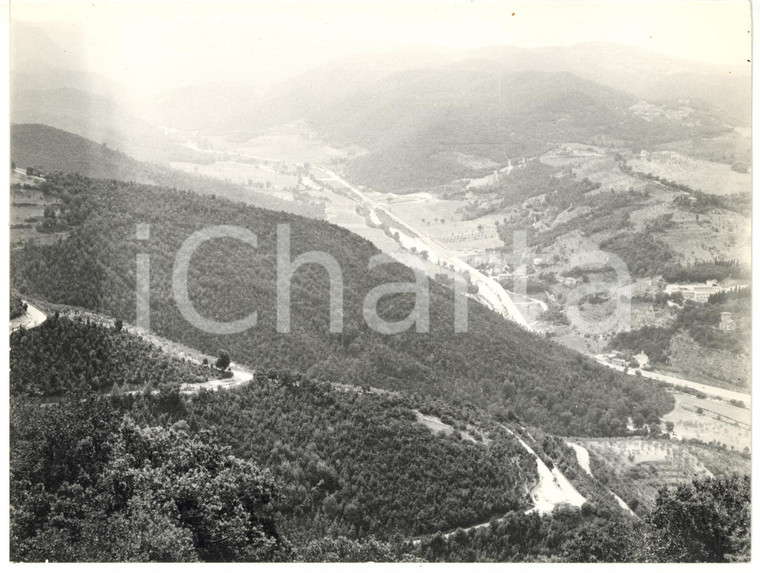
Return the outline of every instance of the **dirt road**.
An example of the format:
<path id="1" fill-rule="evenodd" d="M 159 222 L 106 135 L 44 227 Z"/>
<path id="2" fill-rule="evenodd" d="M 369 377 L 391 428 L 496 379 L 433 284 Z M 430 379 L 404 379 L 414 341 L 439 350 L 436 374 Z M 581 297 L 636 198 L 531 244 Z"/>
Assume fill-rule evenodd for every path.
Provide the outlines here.
<path id="1" fill-rule="evenodd" d="M 751 403 L 751 395 L 744 393 L 704 384 L 656 372 L 637 369 L 628 369 L 628 375 L 636 375 L 639 373 L 644 377 L 669 383 L 669 384 L 685 386 L 701 392 L 727 401 L 734 400 L 742 401 L 745 405 L 749 407 Z M 595 355 L 594 357 L 597 362 L 607 367 L 620 371 L 625 371 L 625 367 L 610 362 L 602 355 Z"/>
<path id="2" fill-rule="evenodd" d="M 514 432 L 501 424 L 501 427 L 516 438 L 525 450 L 534 456 L 536 460 L 539 482 L 530 492 L 530 496 L 534 504 L 533 510 L 541 514 L 551 513 L 558 504 L 569 504 L 580 508 L 586 500 L 575 488 L 569 480 L 555 467 L 550 470 L 546 464 L 526 442 Z"/>
<path id="3" fill-rule="evenodd" d="M 10 333 L 21 327 L 28 329 L 34 328 L 44 322 L 48 317 L 40 310 L 32 305 L 27 301 L 22 301 L 27 304 L 27 309 L 25 314 L 15 318 L 10 321 Z"/>

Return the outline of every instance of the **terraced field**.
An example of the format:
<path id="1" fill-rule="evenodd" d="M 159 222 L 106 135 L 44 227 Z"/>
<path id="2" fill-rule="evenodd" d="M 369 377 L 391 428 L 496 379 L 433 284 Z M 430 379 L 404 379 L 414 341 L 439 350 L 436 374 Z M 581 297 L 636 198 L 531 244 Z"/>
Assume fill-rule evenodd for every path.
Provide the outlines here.
<path id="1" fill-rule="evenodd" d="M 37 189 L 11 189 L 11 200 L 10 220 L 11 228 L 11 248 L 18 248 L 26 241 L 36 244 L 52 244 L 60 237 L 65 236 L 67 233 L 40 233 L 36 231 L 37 224 L 42 220 L 45 206 L 53 206 L 57 204 Z"/>
<path id="2" fill-rule="evenodd" d="M 601 478 L 614 491 L 635 511 L 652 508 L 660 487 L 683 483 L 696 478 L 722 475 L 733 471 L 744 474 L 750 474 L 750 458 L 742 454 L 707 445 L 689 443 L 663 439 L 655 440 L 632 438 L 573 439 L 589 451 L 591 469 L 594 475 Z"/>

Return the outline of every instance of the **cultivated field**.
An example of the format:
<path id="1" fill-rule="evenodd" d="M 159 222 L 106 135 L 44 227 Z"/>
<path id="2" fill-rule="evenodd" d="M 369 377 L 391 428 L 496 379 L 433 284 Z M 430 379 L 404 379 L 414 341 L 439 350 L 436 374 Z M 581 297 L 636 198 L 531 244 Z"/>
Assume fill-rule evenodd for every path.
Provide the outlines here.
<path id="1" fill-rule="evenodd" d="M 661 216 L 671 214 L 675 226 L 656 235 L 667 243 L 681 258 L 681 262 L 687 264 L 691 262 L 719 258 L 749 260 L 751 229 L 749 218 L 733 212 L 716 209 L 706 213 L 698 214 L 673 206 L 674 193 L 660 189 L 650 191 L 652 199 L 648 205 L 631 213 L 630 220 L 636 230 L 641 231 L 645 229 L 647 223 Z"/>
<path id="2" fill-rule="evenodd" d="M 747 173 L 740 173 L 733 171 L 729 165 L 687 157 L 678 153 L 669 151 L 658 151 L 628 161 L 628 165 L 635 171 L 650 174 L 686 185 L 693 189 L 720 195 L 741 192 L 749 192 L 751 188 L 751 175 Z"/>
<path id="3" fill-rule="evenodd" d="M 465 205 L 465 201 L 440 199 L 428 193 L 419 193 L 403 195 L 372 193 L 371 196 L 384 204 L 389 211 L 402 218 L 414 227 L 422 230 L 427 235 L 454 251 L 466 253 L 500 247 L 504 243 L 499 239 L 496 227 L 496 220 L 501 218 L 497 215 L 491 215 L 472 220 L 461 220 L 461 216 L 457 211 Z"/>
<path id="4" fill-rule="evenodd" d="M 748 128 L 735 127 L 734 130 L 713 138 L 695 138 L 673 142 L 669 142 L 659 147 L 655 147 L 652 151 L 674 151 L 684 155 L 704 160 L 728 164 L 738 161 L 747 164 L 751 163 L 751 132 Z"/>
<path id="5" fill-rule="evenodd" d="M 636 500 L 645 508 L 651 508 L 661 487 L 687 482 L 697 478 L 714 476 L 730 472 L 750 473 L 750 460 L 737 453 L 706 445 L 685 443 L 666 439 L 650 440 L 635 438 L 582 438 L 573 440 L 589 450 L 592 472 L 597 476 L 608 475 L 608 485 L 630 505 Z"/>
<path id="6" fill-rule="evenodd" d="M 11 199 L 10 220 L 11 228 L 11 244 L 13 248 L 20 247 L 25 241 L 40 245 L 47 245 L 55 243 L 59 237 L 65 236 L 67 233 L 40 233 L 36 231 L 36 226 L 42 221 L 45 207 L 49 205 L 55 207 L 55 203 L 38 190 L 24 189 L 14 189 L 10 191 Z"/>
<path id="7" fill-rule="evenodd" d="M 661 238 L 676 252 L 682 256 L 684 264 L 702 260 L 723 259 L 737 259 L 741 261 L 750 261 L 750 233 L 751 229 L 748 220 L 740 215 L 728 213 L 723 213 L 717 216 L 711 215 L 700 216 L 700 220 L 683 221 L 662 234 Z"/>
<path id="8" fill-rule="evenodd" d="M 359 156 L 366 152 L 357 146 L 349 146 L 345 148 L 339 148 L 332 146 L 310 133 L 306 126 L 296 122 L 259 135 L 243 142 L 231 142 L 222 137 L 209 137 L 215 149 L 222 150 L 232 150 L 249 155 L 292 163 L 333 164 L 349 158 Z"/>
<path id="9" fill-rule="evenodd" d="M 380 229 L 368 225 L 364 217 L 357 212 L 361 202 L 353 200 L 349 194 L 336 193 L 319 185 L 319 179 L 304 178 L 305 183 L 309 186 L 309 195 L 325 202 L 325 217 L 327 221 L 347 229 L 370 241 L 381 250 L 390 253 L 401 250 L 400 246 Z M 340 184 L 333 179 L 328 182 L 336 188 L 341 188 Z"/>
<path id="10" fill-rule="evenodd" d="M 627 190 L 631 188 L 641 190 L 646 186 L 646 182 L 627 174 L 620 170 L 614 157 L 613 151 L 591 145 L 575 143 L 563 143 L 540 157 L 542 163 L 557 167 L 571 166 L 575 177 L 579 179 L 587 178 L 592 181 L 602 184 L 600 190 Z"/>
<path id="11" fill-rule="evenodd" d="M 674 392 L 676 403 L 674 410 L 664 416 L 662 420 L 673 422 L 675 433 L 683 439 L 696 439 L 706 442 L 716 441 L 724 444 L 729 448 L 742 451 L 746 448 L 751 448 L 751 413 L 749 409 L 734 406 L 727 402 L 708 399 L 701 399 L 691 395 Z"/>

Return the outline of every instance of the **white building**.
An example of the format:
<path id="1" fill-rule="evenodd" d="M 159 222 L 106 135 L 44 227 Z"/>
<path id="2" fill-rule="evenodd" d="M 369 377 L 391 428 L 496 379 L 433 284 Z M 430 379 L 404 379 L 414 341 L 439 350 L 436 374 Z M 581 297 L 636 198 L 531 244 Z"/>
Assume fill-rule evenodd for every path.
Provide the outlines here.
<path id="1" fill-rule="evenodd" d="M 716 281 L 709 280 L 704 283 L 690 284 L 670 284 L 665 287 L 666 294 L 671 295 L 677 293 L 681 293 L 685 300 L 692 300 L 696 302 L 707 302 L 710 296 L 717 293 L 722 292 L 727 289 L 717 285 Z"/>

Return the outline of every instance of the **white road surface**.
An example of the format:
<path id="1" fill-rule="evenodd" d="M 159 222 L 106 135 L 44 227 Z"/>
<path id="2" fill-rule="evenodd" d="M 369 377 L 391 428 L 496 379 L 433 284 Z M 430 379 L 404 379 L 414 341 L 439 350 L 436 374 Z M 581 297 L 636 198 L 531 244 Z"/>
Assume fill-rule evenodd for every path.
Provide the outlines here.
<path id="1" fill-rule="evenodd" d="M 505 426 L 500 424 L 502 428 L 516 438 L 524 449 L 536 458 L 539 482 L 529 492 L 534 507 L 525 513 L 537 512 L 541 515 L 551 513 L 557 505 L 566 504 L 580 507 L 586 502 L 586 498 L 581 495 L 567 478 L 555 467 L 551 470 L 528 444 L 514 432 Z M 490 526 L 491 521 L 464 528 L 463 531 L 475 530 Z M 420 544 L 421 539 L 415 539 L 411 541 L 415 545 Z M 450 537 L 454 532 L 444 533 L 444 538 Z"/>
<path id="2" fill-rule="evenodd" d="M 581 507 L 586 500 L 576 489 L 568 479 L 555 467 L 551 470 L 528 444 L 510 429 L 502 425 L 501 427 L 516 438 L 525 450 L 534 456 L 536 460 L 539 482 L 529 493 L 534 505 L 533 511 L 543 514 L 551 513 L 557 505 L 566 504 Z"/>
<path id="3" fill-rule="evenodd" d="M 593 476 L 590 466 L 590 458 L 588 450 L 584 447 L 579 444 L 571 442 L 565 442 L 574 449 L 578 463 L 581 467 L 589 476 Z"/>
<path id="4" fill-rule="evenodd" d="M 27 329 L 30 329 L 40 325 L 47 319 L 47 316 L 40 310 L 32 305 L 28 301 L 24 301 L 27 305 L 27 312 L 21 316 L 15 318 L 10 321 L 10 331 L 12 332 L 23 326 Z"/>
<path id="5" fill-rule="evenodd" d="M 424 250 L 428 251 L 430 260 L 453 266 L 456 271 L 460 273 L 468 272 L 472 283 L 478 286 L 478 297 L 496 312 L 530 330 L 530 326 L 508 293 L 499 283 L 460 259 L 448 249 L 442 245 L 382 206 L 368 195 L 345 180 L 332 170 L 323 166 L 312 166 L 321 171 L 350 190 L 368 207 L 373 210 L 382 210 L 402 227 L 406 227 L 417 235 L 416 241 L 424 245 Z"/>
<path id="6" fill-rule="evenodd" d="M 254 372 L 234 363 L 230 365 L 230 369 L 233 374 L 232 378 L 207 380 L 206 382 L 192 384 L 184 383 L 180 388 L 180 392 L 186 394 L 193 394 L 199 392 L 201 388 L 214 391 L 221 389 L 228 389 L 248 383 L 253 379 Z"/>

